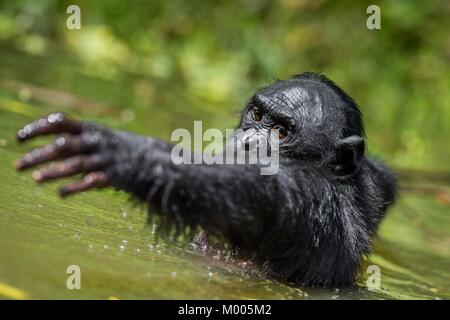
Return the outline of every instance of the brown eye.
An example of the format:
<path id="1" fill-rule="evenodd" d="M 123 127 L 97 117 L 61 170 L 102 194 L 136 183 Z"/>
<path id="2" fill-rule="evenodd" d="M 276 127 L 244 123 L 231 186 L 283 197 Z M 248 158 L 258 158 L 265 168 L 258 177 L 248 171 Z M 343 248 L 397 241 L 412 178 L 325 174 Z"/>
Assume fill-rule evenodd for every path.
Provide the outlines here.
<path id="1" fill-rule="evenodd" d="M 287 134 L 288 134 L 287 131 L 284 126 L 277 124 L 272 127 L 273 130 L 278 130 L 278 137 L 279 139 L 283 139 L 286 138 Z"/>
<path id="2" fill-rule="evenodd" d="M 258 122 L 262 120 L 262 115 L 258 109 L 256 108 L 252 108 L 251 110 L 251 114 L 253 119 Z"/>

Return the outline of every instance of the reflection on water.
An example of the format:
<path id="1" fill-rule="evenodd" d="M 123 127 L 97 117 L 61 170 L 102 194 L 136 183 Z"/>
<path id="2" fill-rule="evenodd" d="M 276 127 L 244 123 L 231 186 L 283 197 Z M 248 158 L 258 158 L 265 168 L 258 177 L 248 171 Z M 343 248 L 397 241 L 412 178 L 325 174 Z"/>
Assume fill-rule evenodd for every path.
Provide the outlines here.
<path id="1" fill-rule="evenodd" d="M 362 272 L 358 287 L 322 289 L 300 288 L 250 275 L 207 257 L 202 257 L 185 244 L 160 240 L 156 243 L 151 227 L 147 226 L 144 210 L 132 206 L 126 195 L 110 190 L 90 192 L 62 201 L 55 191 L 62 182 L 36 187 L 28 174 L 19 174 L 13 170 L 11 164 L 25 150 L 14 142 L 13 135 L 18 127 L 35 117 L 54 111 L 55 107 L 48 102 L 33 98 L 33 92 L 1 82 L 0 87 L 0 180 L 2 184 L 0 195 L 0 298 L 77 298 L 124 299 L 129 298 L 146 299 L 151 298 L 274 299 L 351 299 L 382 298 L 450 299 L 450 266 L 449 203 L 436 197 L 417 193 L 404 193 L 382 225 L 375 252 L 364 265 L 377 264 L 381 271 L 381 290 L 369 291 L 364 284 L 369 274 Z M 75 107 L 61 107 L 77 116 L 95 119 L 117 126 L 124 125 L 117 122 L 122 116 L 103 107 L 94 111 Z M 144 119 L 134 121 L 128 126 L 134 130 L 151 132 L 163 136 L 169 128 L 158 128 L 158 111 L 152 109 L 156 114 L 146 118 L 154 125 L 148 130 Z M 69 265 L 78 265 L 81 269 L 81 290 L 66 290 L 66 270 Z M 5 74 L 14 79 L 16 68 L 6 66 Z M 172 123 L 176 120 L 177 112 L 174 108 Z M 53 97 L 65 96 L 53 91 Z M 28 146 L 43 143 L 32 141 Z"/>

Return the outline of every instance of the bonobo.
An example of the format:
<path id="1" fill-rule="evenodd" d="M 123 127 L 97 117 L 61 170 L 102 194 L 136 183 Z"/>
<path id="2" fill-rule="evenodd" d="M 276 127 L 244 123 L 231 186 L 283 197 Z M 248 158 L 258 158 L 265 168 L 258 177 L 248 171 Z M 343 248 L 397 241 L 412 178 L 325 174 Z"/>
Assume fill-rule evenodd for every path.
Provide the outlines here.
<path id="1" fill-rule="evenodd" d="M 191 229 L 200 227 L 208 234 L 225 239 L 244 257 L 248 258 L 270 277 L 303 285 L 337 285 L 353 283 L 363 256 L 371 252 L 371 241 L 389 205 L 393 203 L 396 195 L 395 178 L 383 165 L 366 157 L 363 127 L 359 109 L 351 97 L 325 76 L 313 73 L 303 73 L 260 89 L 251 98 L 245 107 L 238 127 L 244 130 L 253 129 L 259 132 L 269 132 L 276 127 L 279 139 L 279 169 L 277 174 L 261 175 L 258 164 L 174 164 L 171 160 L 172 145 L 157 139 L 116 131 L 91 123 L 71 120 L 58 112 L 27 125 L 18 131 L 17 138 L 21 142 L 40 135 L 59 134 L 53 143 L 30 152 L 15 164 L 20 170 L 58 159 L 65 159 L 56 164 L 33 173 L 33 178 L 38 182 L 84 173 L 82 180 L 60 188 L 60 195 L 65 196 L 85 190 L 110 186 L 127 192 L 150 205 L 150 216 L 156 212 L 176 225 Z"/>

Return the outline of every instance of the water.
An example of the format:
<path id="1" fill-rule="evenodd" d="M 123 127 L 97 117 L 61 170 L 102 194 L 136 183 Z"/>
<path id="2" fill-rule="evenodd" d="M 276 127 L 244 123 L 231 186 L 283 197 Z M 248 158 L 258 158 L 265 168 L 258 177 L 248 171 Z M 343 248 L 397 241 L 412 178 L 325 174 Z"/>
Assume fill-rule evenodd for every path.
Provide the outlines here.
<path id="1" fill-rule="evenodd" d="M 61 110 L 83 118 L 97 119 L 115 127 L 126 126 L 136 131 L 149 132 L 167 139 L 182 111 L 175 106 L 164 111 L 154 108 L 147 111 L 151 116 L 129 122 L 129 108 L 124 119 L 117 115 L 117 110 L 101 107 L 91 108 L 56 106 L 65 96 L 55 91 L 45 100 L 30 89 L 19 88 L 7 80 L 25 81 L 25 69 L 33 64 L 26 57 L 18 58 L 9 53 L 3 53 L 0 93 L 0 179 L 2 183 L 0 195 L 0 298 L 26 298 L 167 299 L 195 299 L 200 298 L 223 299 L 364 299 L 368 298 L 450 299 L 450 236 L 448 228 L 450 224 L 449 205 L 445 198 L 419 193 L 404 193 L 381 226 L 375 252 L 364 265 L 376 264 L 381 269 L 381 290 L 369 291 L 364 285 L 368 275 L 363 269 L 358 287 L 352 288 L 311 289 L 292 286 L 246 274 L 237 269 L 198 254 L 185 245 L 164 240 L 155 243 L 152 227 L 146 224 L 145 209 L 132 206 L 126 195 L 112 190 L 94 191 L 63 200 L 57 196 L 56 189 L 68 180 L 37 187 L 28 173 L 17 173 L 12 168 L 12 162 L 32 146 L 40 145 L 48 139 L 33 141 L 25 147 L 17 145 L 13 138 L 17 129 L 26 122 L 55 110 Z M 66 289 L 67 269 L 71 264 L 81 267 L 81 290 Z M 85 81 L 95 88 L 95 84 L 106 86 L 102 81 L 77 75 L 79 81 L 63 82 L 68 86 Z M 45 77 L 33 74 L 35 81 L 45 84 Z M 46 75 L 51 78 L 58 72 L 51 66 Z M 111 91 L 117 90 L 117 84 L 111 84 Z M 199 117 L 201 113 L 194 111 L 192 117 Z"/>

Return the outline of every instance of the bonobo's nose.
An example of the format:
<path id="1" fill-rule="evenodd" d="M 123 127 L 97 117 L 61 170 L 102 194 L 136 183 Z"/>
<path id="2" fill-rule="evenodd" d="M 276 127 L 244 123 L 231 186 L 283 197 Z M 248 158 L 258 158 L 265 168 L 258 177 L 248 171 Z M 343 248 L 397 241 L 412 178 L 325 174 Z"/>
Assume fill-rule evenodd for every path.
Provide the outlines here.
<path id="1" fill-rule="evenodd" d="M 246 132 L 243 138 L 244 143 L 244 147 L 245 151 L 249 151 L 256 147 L 258 142 L 258 133 L 252 130 L 250 131 L 249 129 L 249 132 Z"/>

